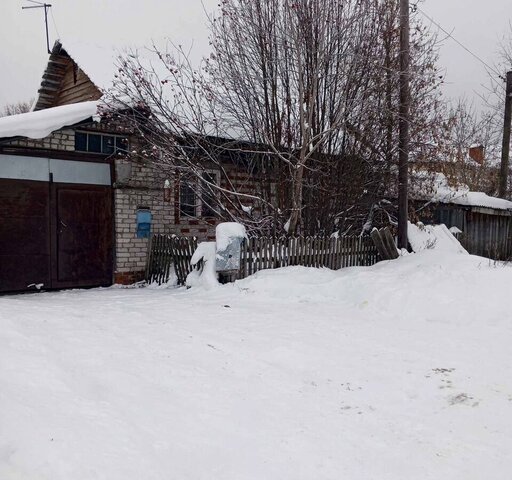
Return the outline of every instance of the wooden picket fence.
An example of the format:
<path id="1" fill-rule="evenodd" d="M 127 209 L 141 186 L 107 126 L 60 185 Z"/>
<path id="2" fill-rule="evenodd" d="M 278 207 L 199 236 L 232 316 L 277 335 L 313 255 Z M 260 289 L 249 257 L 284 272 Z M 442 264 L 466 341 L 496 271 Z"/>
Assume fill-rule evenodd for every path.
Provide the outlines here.
<path id="1" fill-rule="evenodd" d="M 242 244 L 241 253 L 241 269 L 238 278 L 244 278 L 255 273 L 260 270 L 277 268 L 297 265 L 309 267 L 325 267 L 334 270 L 354 266 L 369 266 L 378 262 L 379 256 L 376 248 L 370 237 L 349 236 L 337 237 L 258 237 L 250 238 Z"/>
<path id="2" fill-rule="evenodd" d="M 160 285 L 167 282 L 171 275 L 171 268 L 173 268 L 179 285 L 184 285 L 188 274 L 192 269 L 190 264 L 191 258 L 197 246 L 197 239 L 194 237 L 179 237 L 172 235 L 157 234 L 152 237 L 148 251 L 148 256 L 146 270 L 146 281 L 149 283 L 156 283 Z"/>
<path id="3" fill-rule="evenodd" d="M 244 241 L 241 247 L 240 260 L 240 269 L 237 278 L 244 278 L 264 269 L 271 269 L 289 266 L 324 267 L 335 270 L 353 266 L 369 266 L 377 263 L 380 259 L 378 251 L 370 237 L 344 236 L 339 238 L 323 237 L 253 237 Z M 188 274 L 192 269 L 190 264 L 191 258 L 197 246 L 197 242 L 195 238 L 166 235 L 154 235 L 149 248 L 146 275 L 146 282 L 162 284 L 169 280 L 173 267 L 179 284 L 184 285 Z"/>

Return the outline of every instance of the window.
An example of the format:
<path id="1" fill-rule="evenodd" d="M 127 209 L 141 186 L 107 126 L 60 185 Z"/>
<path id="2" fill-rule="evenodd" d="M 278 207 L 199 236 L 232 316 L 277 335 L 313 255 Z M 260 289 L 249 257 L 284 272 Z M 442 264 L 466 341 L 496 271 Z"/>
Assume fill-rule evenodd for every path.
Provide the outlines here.
<path id="1" fill-rule="evenodd" d="M 182 181 L 180 185 L 180 213 L 182 216 L 195 217 L 197 208 L 197 199 L 196 193 L 191 183 L 187 181 Z"/>
<path id="2" fill-rule="evenodd" d="M 109 155 L 121 152 L 126 152 L 128 149 L 128 142 L 125 137 L 116 135 L 105 135 L 101 134 L 77 131 L 75 134 L 75 150 L 78 151 L 104 154 Z"/>
<path id="3" fill-rule="evenodd" d="M 180 215 L 187 217 L 212 217 L 216 216 L 217 199 L 215 190 L 212 190 L 212 185 L 219 185 L 219 176 L 218 172 L 209 171 L 205 171 L 200 175 L 204 182 L 201 186 L 196 178 L 188 180 L 182 180 L 180 184 Z"/>
<path id="4" fill-rule="evenodd" d="M 101 153 L 102 149 L 102 139 L 101 135 L 88 134 L 87 149 L 88 152 L 99 153 Z"/>

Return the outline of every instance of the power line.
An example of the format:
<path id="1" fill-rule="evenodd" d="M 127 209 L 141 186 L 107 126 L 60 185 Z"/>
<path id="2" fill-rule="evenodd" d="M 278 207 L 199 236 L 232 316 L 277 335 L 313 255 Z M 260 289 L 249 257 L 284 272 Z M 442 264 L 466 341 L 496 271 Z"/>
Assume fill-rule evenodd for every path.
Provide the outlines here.
<path id="1" fill-rule="evenodd" d="M 416 4 L 416 10 L 418 11 L 433 24 L 436 26 L 463 49 L 477 60 L 483 65 L 490 71 L 496 75 L 500 80 L 505 81 L 505 78 L 493 67 L 486 62 L 480 57 L 472 51 L 461 42 L 453 36 L 453 34 L 449 32 L 445 29 L 437 22 L 420 8 Z M 499 85 L 503 88 L 502 84 Z"/>
<path id="2" fill-rule="evenodd" d="M 61 37 L 53 14 L 53 10 L 50 10 L 50 12 L 52 20 L 53 25 L 57 34 L 58 39 L 62 38 Z"/>

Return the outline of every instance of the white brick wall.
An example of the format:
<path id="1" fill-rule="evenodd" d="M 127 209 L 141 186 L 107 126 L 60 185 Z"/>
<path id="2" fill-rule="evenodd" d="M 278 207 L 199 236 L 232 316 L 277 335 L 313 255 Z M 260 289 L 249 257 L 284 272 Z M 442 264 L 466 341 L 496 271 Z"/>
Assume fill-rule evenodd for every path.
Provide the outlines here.
<path id="1" fill-rule="evenodd" d="M 34 140 L 36 139 L 20 139 L 9 142 L 9 145 L 30 148 L 35 148 L 50 149 L 64 151 L 74 151 L 75 145 L 75 135 L 74 130 L 68 129 L 64 129 L 53 133 L 42 139 Z"/>
<path id="2" fill-rule="evenodd" d="M 115 223 L 116 237 L 115 241 L 116 255 L 115 273 L 141 272 L 145 270 L 149 239 L 137 239 L 136 224 L 137 210 L 142 207 L 149 208 L 152 214 L 152 233 L 172 233 L 172 226 L 174 222 L 174 201 L 164 203 L 164 196 L 163 187 L 165 178 L 154 171 L 148 166 L 133 164 L 131 168 L 131 175 L 124 182 L 117 185 L 114 191 L 115 209 Z M 120 159 L 116 161 L 116 168 L 126 164 L 127 160 Z"/>

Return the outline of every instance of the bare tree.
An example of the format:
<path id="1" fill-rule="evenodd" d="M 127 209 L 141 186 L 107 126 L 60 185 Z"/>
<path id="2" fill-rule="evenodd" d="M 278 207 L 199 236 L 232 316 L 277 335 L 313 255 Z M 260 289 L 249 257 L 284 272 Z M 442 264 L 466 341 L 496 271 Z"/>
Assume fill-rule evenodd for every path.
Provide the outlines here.
<path id="1" fill-rule="evenodd" d="M 221 0 L 219 14 L 210 19 L 212 54 L 196 69 L 183 48 L 170 45 L 166 51 L 153 47 L 146 52 L 132 52 L 121 59 L 119 73 L 111 100 L 126 107 L 147 145 L 137 151 L 136 155 L 152 159 L 153 164 L 197 178 L 197 188 L 205 189 L 219 215 L 241 221 L 251 228 L 285 230 L 289 233 L 339 230 L 346 232 L 372 223 L 380 200 L 392 194 L 388 185 L 394 182 L 396 158 L 398 55 L 397 0 Z M 436 40 L 417 22 L 413 34 L 413 135 L 416 158 L 437 139 L 440 128 L 437 115 L 439 79 L 435 65 Z M 238 169 L 242 165 L 259 182 L 249 193 L 231 182 L 225 156 L 235 157 Z M 214 185 L 202 178 L 205 162 L 214 165 L 222 173 L 223 181 Z M 257 207 L 250 210 L 245 208 L 248 201 Z M 148 60 L 150 54 L 157 58 L 157 62 Z"/>
<path id="2" fill-rule="evenodd" d="M 498 133 L 495 127 L 493 112 L 489 111 L 479 111 L 465 99 L 460 99 L 449 111 L 450 141 L 446 143 L 445 154 L 448 167 L 445 172 L 453 184 L 464 184 L 474 191 L 482 191 L 492 195 L 497 194 L 497 172 L 496 167 L 499 162 L 500 153 L 499 148 L 500 142 Z M 471 158 L 469 153 L 471 149 L 476 150 L 481 150 L 481 158 Z"/>
<path id="3" fill-rule="evenodd" d="M 22 101 L 15 103 L 5 105 L 0 113 L 0 117 L 5 116 L 9 116 L 24 113 L 30 112 L 34 100 L 32 99 L 28 101 Z"/>

